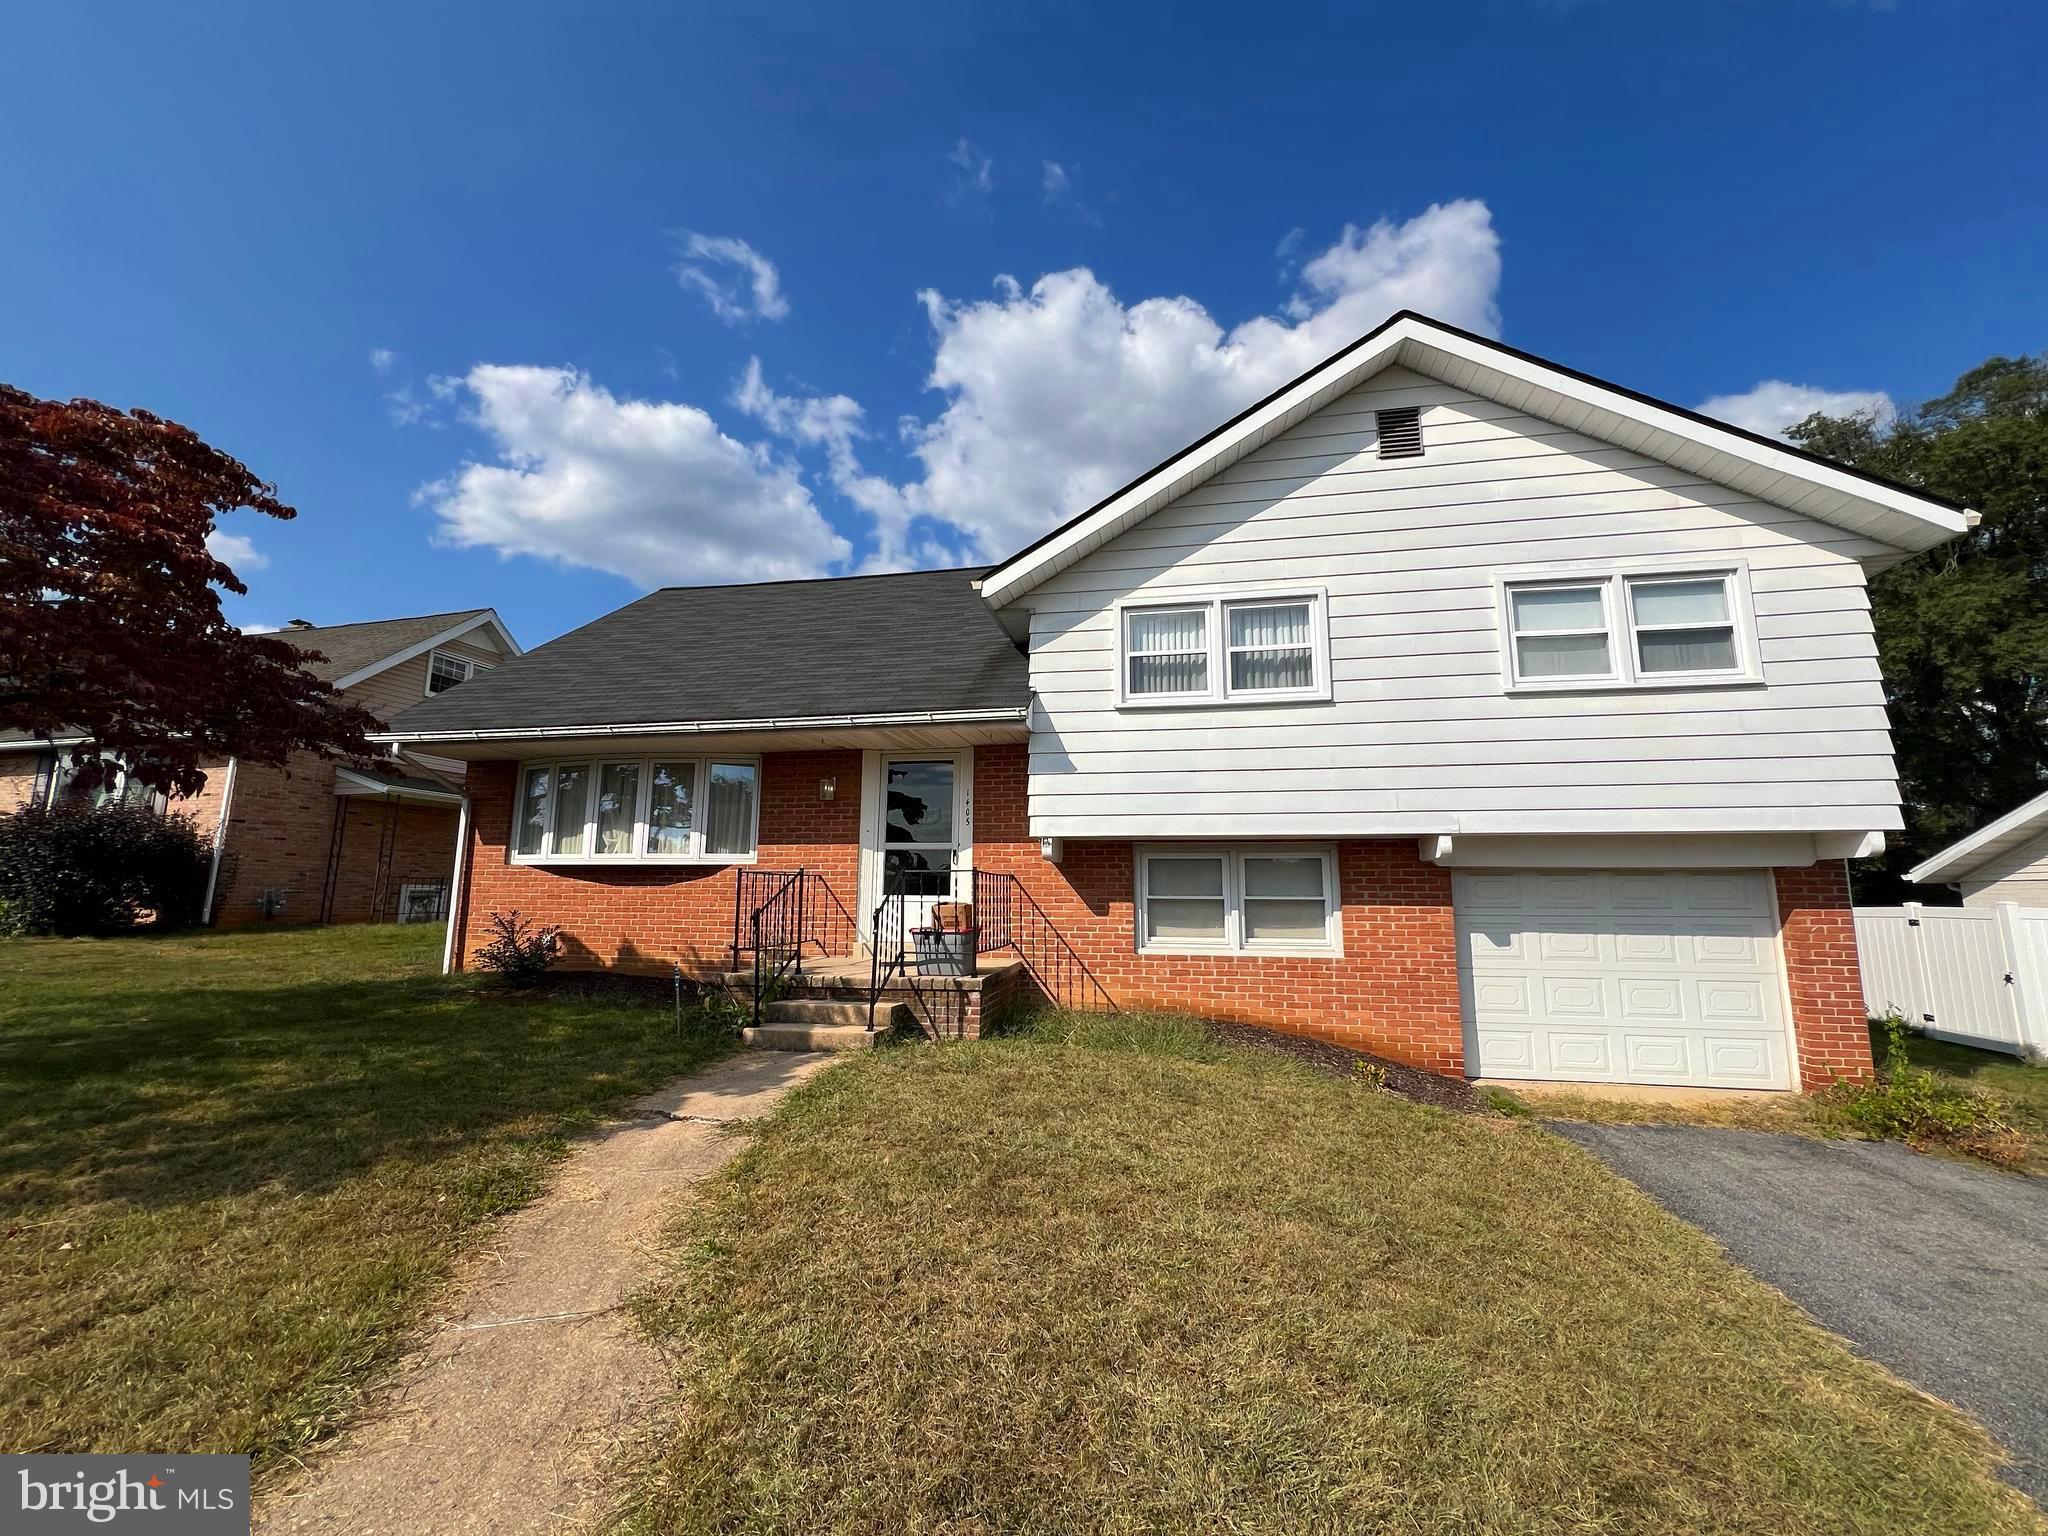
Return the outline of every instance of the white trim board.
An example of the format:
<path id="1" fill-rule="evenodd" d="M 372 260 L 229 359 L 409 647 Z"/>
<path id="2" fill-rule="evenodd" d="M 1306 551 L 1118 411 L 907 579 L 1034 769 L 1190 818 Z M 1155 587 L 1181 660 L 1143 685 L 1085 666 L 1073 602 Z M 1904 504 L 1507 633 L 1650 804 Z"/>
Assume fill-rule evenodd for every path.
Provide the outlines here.
<path id="1" fill-rule="evenodd" d="M 1860 534 L 1907 555 L 1931 548 L 1973 525 L 1977 514 L 1814 458 L 1406 311 L 1048 536 L 986 573 L 977 585 L 985 600 L 999 610 L 1389 366 L 1400 366 L 1582 434 L 1644 454 L 1754 497 Z"/>
<path id="2" fill-rule="evenodd" d="M 2048 820 L 2048 793 L 2044 793 L 1943 849 L 1907 872 L 1906 878 L 1913 883 L 1942 883 L 1957 880 L 2033 836 Z"/>

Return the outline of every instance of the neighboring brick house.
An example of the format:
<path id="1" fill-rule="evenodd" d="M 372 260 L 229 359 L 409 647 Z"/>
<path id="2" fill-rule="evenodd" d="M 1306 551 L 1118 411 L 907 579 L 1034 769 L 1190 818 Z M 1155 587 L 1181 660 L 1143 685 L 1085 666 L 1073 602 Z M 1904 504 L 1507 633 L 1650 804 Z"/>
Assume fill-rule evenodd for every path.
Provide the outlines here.
<path id="1" fill-rule="evenodd" d="M 400 752 L 374 769 L 349 768 L 301 751 L 284 766 L 224 761 L 206 764 L 207 783 L 196 795 L 169 800 L 121 780 L 102 792 L 189 816 L 215 844 L 209 921 L 222 924 L 437 920 L 444 916 L 463 799 L 464 764 L 450 759 Z M 306 667 L 382 720 L 520 655 L 520 649 L 492 609 L 473 610 L 322 627 L 295 621 L 281 636 L 322 659 Z M 0 739 L 0 811 L 67 793 L 67 752 L 77 739 L 34 740 L 18 735 Z"/>
<path id="2" fill-rule="evenodd" d="M 1903 823 L 1865 590 L 1866 574 L 1961 532 L 1965 510 L 1410 314 L 1403 313 L 996 568 L 657 592 L 395 720 L 391 741 L 467 761 L 473 813 L 449 962 L 467 964 L 494 909 L 562 925 L 573 964 L 712 975 L 797 937 L 853 960 L 815 975 L 853 991 L 862 945 L 889 961 L 971 905 L 983 947 L 1012 945 L 1042 989 L 1087 1002 L 1186 1009 L 1337 1040 L 1450 1074 L 1786 1089 L 1869 1072 L 1844 860 L 1873 853 Z"/>

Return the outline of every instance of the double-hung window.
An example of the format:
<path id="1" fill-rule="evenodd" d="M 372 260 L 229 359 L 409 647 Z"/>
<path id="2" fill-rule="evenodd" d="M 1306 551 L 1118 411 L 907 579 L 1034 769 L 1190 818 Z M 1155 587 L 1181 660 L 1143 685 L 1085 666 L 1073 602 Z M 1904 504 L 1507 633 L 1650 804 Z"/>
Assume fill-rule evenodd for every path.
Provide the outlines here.
<path id="1" fill-rule="evenodd" d="M 1137 865 L 1138 936 L 1141 953 L 1260 953 L 1330 955 L 1340 953 L 1335 859 L 1328 847 L 1185 847 L 1164 845 L 1140 850 Z"/>
<path id="2" fill-rule="evenodd" d="M 436 651 L 430 654 L 426 687 L 427 695 L 434 695 L 467 681 L 479 672 L 490 669 L 488 665 L 458 654 Z"/>
<path id="3" fill-rule="evenodd" d="M 1507 684 L 1513 690 L 1675 686 L 1762 681 L 1745 582 L 1740 568 L 1700 571 L 1653 568 L 1511 579 L 1502 584 L 1501 611 Z"/>
<path id="4" fill-rule="evenodd" d="M 514 862 L 750 862 L 757 856 L 759 763 L 752 759 L 655 758 L 525 764 L 519 775 L 510 856 Z"/>
<path id="5" fill-rule="evenodd" d="M 1168 601 L 1130 600 L 1117 609 L 1119 657 L 1118 700 L 1122 706 L 1135 707 L 1325 699 L 1329 698 L 1329 647 L 1324 593 L 1315 590 L 1266 594 L 1202 594 Z"/>

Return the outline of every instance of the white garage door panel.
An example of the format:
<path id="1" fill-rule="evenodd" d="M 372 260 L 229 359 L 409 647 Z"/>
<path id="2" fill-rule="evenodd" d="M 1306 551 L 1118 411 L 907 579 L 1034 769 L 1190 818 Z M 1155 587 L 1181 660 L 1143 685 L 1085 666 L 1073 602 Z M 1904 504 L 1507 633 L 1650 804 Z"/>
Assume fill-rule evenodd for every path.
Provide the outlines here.
<path id="1" fill-rule="evenodd" d="M 1454 879 L 1468 1055 L 1478 1076 L 1787 1089 L 1791 1079 L 1768 871 L 1760 871 L 1459 873 Z"/>

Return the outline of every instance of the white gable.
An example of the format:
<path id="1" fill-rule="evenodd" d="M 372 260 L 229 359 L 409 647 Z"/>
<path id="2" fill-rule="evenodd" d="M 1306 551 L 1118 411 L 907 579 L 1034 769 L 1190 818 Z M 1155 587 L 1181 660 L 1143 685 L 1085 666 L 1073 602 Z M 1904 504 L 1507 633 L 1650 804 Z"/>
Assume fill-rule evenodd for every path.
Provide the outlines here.
<path id="1" fill-rule="evenodd" d="M 1876 563 L 1931 547 L 1966 529 L 1971 517 L 1945 502 L 1830 464 L 1786 446 L 1638 395 L 1406 312 L 984 576 L 980 590 L 993 607 L 1004 606 L 1391 367 L 1401 367 L 1479 397 L 1871 539 Z"/>

